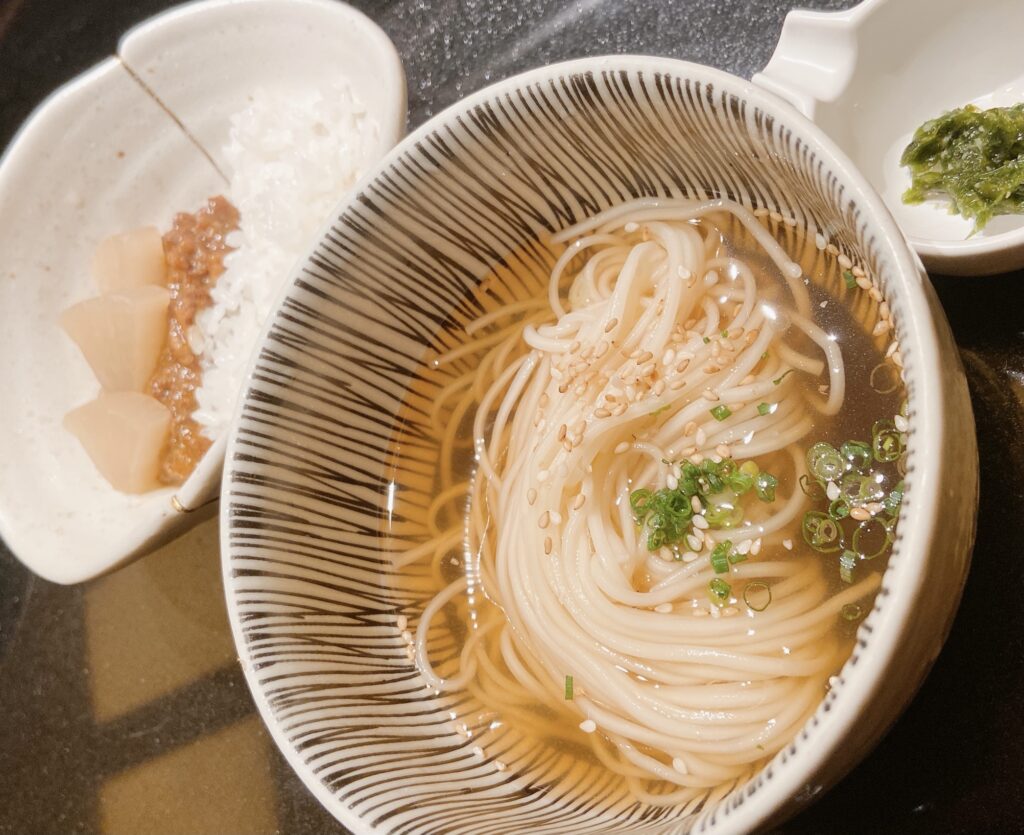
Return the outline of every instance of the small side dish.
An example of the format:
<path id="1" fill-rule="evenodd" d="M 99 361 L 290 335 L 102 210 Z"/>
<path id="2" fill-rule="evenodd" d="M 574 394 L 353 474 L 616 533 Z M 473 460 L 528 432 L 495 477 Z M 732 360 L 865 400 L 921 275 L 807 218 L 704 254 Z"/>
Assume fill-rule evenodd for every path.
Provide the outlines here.
<path id="1" fill-rule="evenodd" d="M 950 210 L 974 221 L 974 231 L 978 233 L 996 215 L 1024 213 L 1024 103 L 1012 106 L 983 109 L 970 105 L 955 109 L 926 122 L 917 129 L 911 142 L 903 152 L 900 162 L 911 169 L 912 183 L 903 195 L 904 203 L 917 204 L 934 197 L 950 199 Z"/>
<path id="2" fill-rule="evenodd" d="M 212 197 L 196 213 L 178 213 L 165 235 L 152 226 L 114 234 L 99 244 L 93 262 L 93 279 L 101 295 L 79 302 L 61 313 L 60 324 L 81 350 L 103 389 L 96 399 L 71 411 L 65 421 L 103 477 L 117 490 L 135 494 L 185 482 L 230 417 L 249 353 L 281 287 L 325 217 L 371 161 L 379 128 L 344 82 L 338 82 L 323 90 L 288 96 L 264 90 L 255 91 L 248 107 L 231 118 L 230 140 L 223 153 L 231 165 L 229 195 Z"/>

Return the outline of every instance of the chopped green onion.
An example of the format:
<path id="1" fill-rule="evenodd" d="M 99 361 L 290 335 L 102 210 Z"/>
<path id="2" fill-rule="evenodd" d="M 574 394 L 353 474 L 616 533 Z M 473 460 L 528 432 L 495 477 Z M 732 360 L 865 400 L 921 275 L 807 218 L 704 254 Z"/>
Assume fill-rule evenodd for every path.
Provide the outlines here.
<path id="1" fill-rule="evenodd" d="M 723 329 L 720 333 L 722 338 L 727 338 L 728 334 L 728 330 L 727 329 Z"/>
<path id="2" fill-rule="evenodd" d="M 873 438 L 872 447 L 875 460 L 882 463 L 894 461 L 902 454 L 904 445 L 901 433 L 897 430 L 893 422 L 889 420 L 879 420 L 874 425 L 872 433 Z"/>
<path id="3" fill-rule="evenodd" d="M 758 405 L 757 410 L 759 415 L 765 416 L 771 413 L 773 408 L 772 405 L 766 402 L 763 402 Z"/>
<path id="4" fill-rule="evenodd" d="M 706 344 L 710 343 L 711 340 L 710 337 L 705 336 L 703 339 L 704 344 Z"/>
<path id="5" fill-rule="evenodd" d="M 746 561 L 748 558 L 747 554 L 742 554 L 737 551 L 734 551 L 729 554 L 728 558 L 729 564 L 737 564 Z"/>
<path id="6" fill-rule="evenodd" d="M 754 481 L 754 486 L 755 492 L 759 499 L 764 502 L 773 502 L 776 496 L 775 492 L 778 482 L 776 477 L 768 473 L 762 472 L 757 475 Z"/>
<path id="7" fill-rule="evenodd" d="M 795 369 L 790 368 L 786 370 L 783 374 L 772 380 L 773 384 L 778 385 L 791 373 L 793 373 Z"/>
<path id="8" fill-rule="evenodd" d="M 840 452 L 843 458 L 847 460 L 853 468 L 858 471 L 862 471 L 870 465 L 872 461 L 872 449 L 870 445 L 864 442 L 855 440 L 844 442 L 840 448 Z"/>
<path id="9" fill-rule="evenodd" d="M 732 547 L 731 541 L 726 540 L 716 545 L 712 551 L 710 557 L 710 562 L 715 573 L 720 574 L 728 572 L 729 568 L 729 557 Z"/>
<path id="10" fill-rule="evenodd" d="M 857 560 L 857 556 L 853 551 L 845 550 L 839 560 L 840 576 L 843 582 L 850 584 L 853 582 L 853 573 Z"/>
<path id="11" fill-rule="evenodd" d="M 799 484 L 802 491 L 810 498 L 817 501 L 826 497 L 826 491 L 824 486 L 819 480 L 811 478 L 806 473 L 799 478 Z"/>
<path id="12" fill-rule="evenodd" d="M 832 445 L 825 442 L 820 442 L 815 444 L 807 451 L 806 458 L 809 470 L 813 476 L 824 481 L 835 481 L 846 471 L 846 463 L 840 453 Z"/>
<path id="13" fill-rule="evenodd" d="M 860 618 L 863 612 L 862 607 L 854 603 L 843 605 L 841 612 L 841 615 L 845 620 L 850 621 L 856 620 Z"/>
<path id="14" fill-rule="evenodd" d="M 848 270 L 843 272 L 843 276 L 847 289 L 852 289 L 857 286 L 856 278 L 852 272 Z"/>
<path id="15" fill-rule="evenodd" d="M 854 531 L 851 541 L 852 549 L 864 559 L 870 560 L 882 555 L 888 548 L 892 541 L 890 527 L 876 517 L 863 521 Z"/>
<path id="16" fill-rule="evenodd" d="M 743 599 L 745 604 L 752 610 L 756 612 L 762 612 L 769 606 L 772 600 L 772 594 L 770 586 L 766 583 L 761 581 L 755 581 L 746 584 L 743 593 Z"/>
<path id="17" fill-rule="evenodd" d="M 650 416 L 656 416 L 663 412 L 667 410 L 671 407 L 671 403 L 667 403 L 663 405 L 650 412 Z"/>
<path id="18" fill-rule="evenodd" d="M 739 467 L 739 471 L 750 476 L 756 476 L 760 471 L 760 469 L 756 462 L 752 460 L 747 460 Z"/>
<path id="19" fill-rule="evenodd" d="M 882 502 L 887 512 L 891 514 L 896 514 L 902 502 L 904 491 L 904 483 L 901 481 L 889 494 Z"/>
<path id="20" fill-rule="evenodd" d="M 823 553 L 837 552 L 843 545 L 842 529 L 837 522 L 824 513 L 817 511 L 809 511 L 804 515 L 802 530 L 805 541 L 813 548 Z"/>
<path id="21" fill-rule="evenodd" d="M 723 421 L 733 414 L 727 405 L 721 404 L 709 410 L 710 412 L 717 421 Z"/>
<path id="22" fill-rule="evenodd" d="M 850 506 L 845 499 L 841 498 L 831 502 L 828 513 L 831 518 L 838 521 L 849 516 L 850 510 Z"/>
<path id="23" fill-rule="evenodd" d="M 743 512 L 741 507 L 726 502 L 717 505 L 712 503 L 708 505 L 704 513 L 704 516 L 711 526 L 722 529 L 727 529 L 735 527 L 743 521 Z"/>
<path id="24" fill-rule="evenodd" d="M 710 581 L 708 586 L 709 596 L 713 603 L 717 605 L 721 605 L 727 601 L 731 593 L 731 586 L 726 582 L 719 578 L 715 578 Z"/>
<path id="25" fill-rule="evenodd" d="M 573 675 L 565 675 L 565 700 L 574 700 L 574 690 Z"/>

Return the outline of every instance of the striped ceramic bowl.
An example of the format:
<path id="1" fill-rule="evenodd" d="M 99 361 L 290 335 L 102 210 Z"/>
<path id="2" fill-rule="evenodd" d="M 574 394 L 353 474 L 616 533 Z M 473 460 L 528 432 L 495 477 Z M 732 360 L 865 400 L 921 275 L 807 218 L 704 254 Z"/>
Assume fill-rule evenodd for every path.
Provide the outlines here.
<path id="1" fill-rule="evenodd" d="M 751 831 L 777 822 L 821 794 L 869 750 L 911 698 L 947 635 L 967 569 L 976 508 L 977 460 L 967 387 L 948 327 L 919 263 L 879 198 L 831 141 L 793 109 L 736 76 L 666 59 L 613 57 L 559 64 L 504 81 L 450 108 L 403 141 L 330 221 L 263 336 L 230 441 L 222 497 L 222 552 L 228 603 L 240 657 L 260 711 L 284 754 L 317 797 L 354 833 L 662 833 Z M 819 708 L 798 735 L 750 782 L 695 810 L 646 808 L 599 774 L 569 771 L 560 759 L 516 746 L 515 728 L 491 730 L 485 750 L 520 751 L 502 770 L 455 726 L 468 697 L 434 696 L 408 659 L 395 617 L 416 607 L 382 531 L 389 514 L 424 497 L 390 467 L 390 447 L 409 380 L 490 267 L 536 234 L 558 230 L 614 204 L 639 196 L 695 196 L 709 193 L 777 212 L 824 237 L 875 277 L 891 309 L 907 382 L 911 426 L 906 494 L 896 543 L 874 608 L 859 629 L 856 648 Z"/>

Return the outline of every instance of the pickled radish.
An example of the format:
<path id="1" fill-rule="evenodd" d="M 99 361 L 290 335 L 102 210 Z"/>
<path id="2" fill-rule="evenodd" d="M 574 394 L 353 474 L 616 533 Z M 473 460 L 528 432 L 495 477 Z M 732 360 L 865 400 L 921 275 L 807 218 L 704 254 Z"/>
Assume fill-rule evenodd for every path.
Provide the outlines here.
<path id="1" fill-rule="evenodd" d="M 64 427 L 76 436 L 101 475 L 116 489 L 128 493 L 141 493 L 160 487 L 158 477 L 163 449 L 167 442 L 172 416 L 166 407 L 150 396 L 136 392 L 101 393 L 97 398 L 69 412 L 64 419 Z"/>
<path id="2" fill-rule="evenodd" d="M 161 233 L 154 227 L 144 227 L 123 233 L 115 234 L 103 240 L 96 249 L 93 261 L 93 276 L 102 294 L 147 285 L 162 285 L 166 283 L 166 264 Z"/>
<path id="3" fill-rule="evenodd" d="M 63 328 L 79 347 L 102 386 L 107 392 L 142 391 L 154 371 L 167 334 L 167 311 L 170 299 L 170 292 L 164 287 L 149 285 L 126 289 L 78 303 L 63 312 L 60 321 Z"/>

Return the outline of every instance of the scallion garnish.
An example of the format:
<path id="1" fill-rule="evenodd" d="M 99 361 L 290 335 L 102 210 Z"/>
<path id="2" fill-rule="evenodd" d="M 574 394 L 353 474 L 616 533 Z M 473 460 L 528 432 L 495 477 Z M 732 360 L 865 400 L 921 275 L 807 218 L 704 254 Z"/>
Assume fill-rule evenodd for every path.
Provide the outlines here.
<path id="1" fill-rule="evenodd" d="M 565 700 L 574 700 L 574 684 L 572 675 L 565 675 Z"/>
<path id="2" fill-rule="evenodd" d="M 708 591 L 710 600 L 717 605 L 721 605 L 728 601 L 731 591 L 731 586 L 726 582 L 719 578 L 713 578 L 708 585 Z"/>
<path id="3" fill-rule="evenodd" d="M 772 406 L 766 402 L 763 402 L 758 405 L 757 410 L 759 415 L 764 416 L 769 414 L 772 410 Z"/>
<path id="4" fill-rule="evenodd" d="M 863 612 L 861 606 L 855 603 L 854 603 L 844 605 L 841 611 L 841 616 L 848 621 L 852 621 L 860 618 Z"/>
<path id="5" fill-rule="evenodd" d="M 795 369 L 789 368 L 779 376 L 772 381 L 774 385 L 779 385 L 789 374 L 793 373 Z"/>
<path id="6" fill-rule="evenodd" d="M 733 414 L 730 409 L 724 404 L 713 407 L 710 411 L 711 415 L 718 421 L 723 421 Z"/>
<path id="7" fill-rule="evenodd" d="M 772 600 L 772 594 L 770 586 L 766 583 L 761 581 L 754 581 L 746 584 L 743 593 L 743 599 L 745 604 L 752 610 L 756 612 L 762 612 L 769 606 Z"/>
<path id="8" fill-rule="evenodd" d="M 891 526 L 877 517 L 873 517 L 860 523 L 854 532 L 851 541 L 852 550 L 862 558 L 867 560 L 874 559 L 886 552 L 892 541 Z"/>
<path id="9" fill-rule="evenodd" d="M 710 561 L 713 569 L 717 574 L 728 573 L 730 561 L 729 557 L 732 547 L 731 541 L 725 540 L 714 547 L 710 556 Z"/>
<path id="10" fill-rule="evenodd" d="M 848 270 L 843 272 L 843 276 L 845 283 L 847 289 L 852 289 L 857 286 L 856 278 L 852 272 Z"/>
<path id="11" fill-rule="evenodd" d="M 705 336 L 704 338 L 703 336 L 703 343 L 706 344 L 710 343 L 711 340 L 710 337 Z"/>
<path id="12" fill-rule="evenodd" d="M 874 425 L 872 433 L 872 448 L 875 460 L 882 463 L 890 462 L 898 459 L 903 452 L 904 445 L 902 435 L 891 420 L 879 420 Z"/>
<path id="13" fill-rule="evenodd" d="M 841 526 L 826 514 L 819 511 L 808 511 L 803 518 L 802 530 L 805 541 L 813 548 L 823 553 L 830 553 L 840 550 L 843 546 L 843 534 Z"/>
<path id="14" fill-rule="evenodd" d="M 731 459 L 716 462 L 708 457 L 699 466 L 689 461 L 681 461 L 675 489 L 667 487 L 654 491 L 644 488 L 634 490 L 630 495 L 630 504 L 636 524 L 644 529 L 647 548 L 651 551 L 680 544 L 690 532 L 694 513 L 692 501 L 695 496 L 704 509 L 703 514 L 710 527 L 723 529 L 737 526 L 743 519 L 743 509 L 738 500 L 752 490 L 762 502 L 774 501 L 775 476 L 761 471 L 755 462 L 747 461 L 740 465 Z M 676 466 L 675 462 L 665 461 L 666 466 Z"/>
<path id="15" fill-rule="evenodd" d="M 843 582 L 850 584 L 853 582 L 853 573 L 857 560 L 857 553 L 846 549 L 840 558 L 839 565 L 840 576 Z"/>

